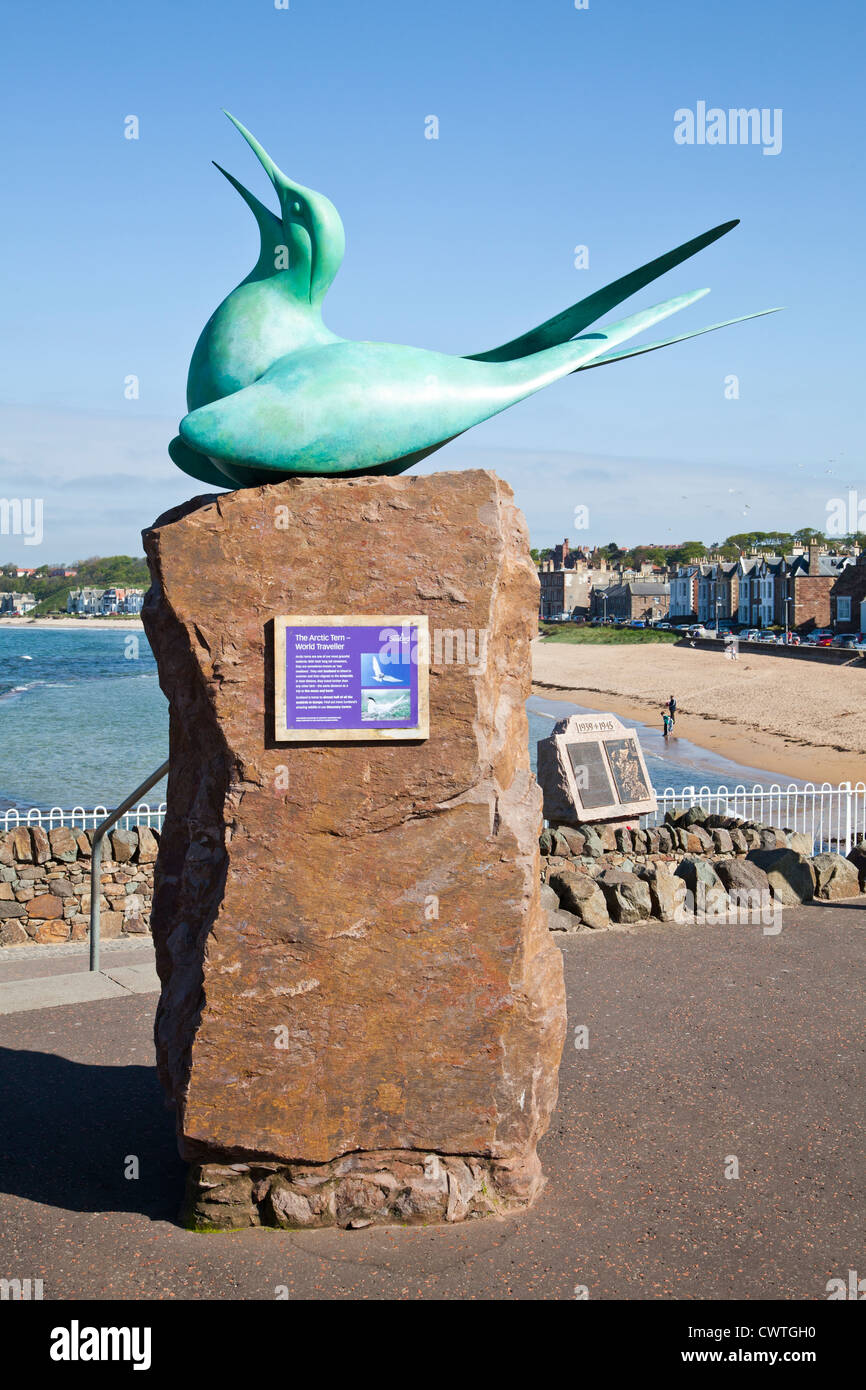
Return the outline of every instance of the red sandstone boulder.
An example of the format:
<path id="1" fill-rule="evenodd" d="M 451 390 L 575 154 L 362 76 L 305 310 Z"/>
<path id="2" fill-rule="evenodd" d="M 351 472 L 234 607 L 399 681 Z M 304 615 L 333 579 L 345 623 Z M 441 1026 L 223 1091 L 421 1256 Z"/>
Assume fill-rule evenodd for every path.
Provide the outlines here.
<path id="1" fill-rule="evenodd" d="M 494 1166 L 520 1200 L 529 1200 L 539 1184 L 535 1146 L 554 1108 L 565 1021 L 561 954 L 549 935 L 539 900 L 540 792 L 529 770 L 525 707 L 539 593 L 524 523 L 507 487 L 487 471 L 421 477 L 296 480 L 198 500 L 165 516 L 143 537 L 154 581 L 143 616 L 172 715 L 168 811 L 158 855 L 152 923 L 162 990 L 155 1029 L 160 1076 L 177 1106 L 181 1151 L 187 1158 L 265 1158 L 334 1164 L 341 1155 L 390 1151 L 469 1156 Z M 487 633 L 486 662 L 433 666 L 430 675 L 430 738 L 424 743 L 275 744 L 272 738 L 271 623 L 280 614 L 402 613 L 426 613 L 431 628 Z M 282 1192 L 268 1199 L 283 1220 L 306 1225 L 305 1208 Z M 423 1185 L 414 1185 L 405 1219 L 417 1219 Z M 464 1209 L 436 1189 L 435 1211 Z M 381 1210 L 396 1216 L 399 1192 Z"/>

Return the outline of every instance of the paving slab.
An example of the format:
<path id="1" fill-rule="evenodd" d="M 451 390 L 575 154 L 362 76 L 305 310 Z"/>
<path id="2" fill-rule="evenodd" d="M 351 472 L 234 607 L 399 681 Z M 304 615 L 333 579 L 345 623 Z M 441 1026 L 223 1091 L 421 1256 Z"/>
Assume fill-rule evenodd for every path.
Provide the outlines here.
<path id="1" fill-rule="evenodd" d="M 127 992 L 121 984 L 100 972 L 75 972 L 8 981 L 0 984 L 0 1015 L 16 1013 L 74 1004 L 83 1004 L 92 1001 L 120 996 Z"/>
<path id="2" fill-rule="evenodd" d="M 130 992 L 146 994 L 160 991 L 161 985 L 154 962 L 150 961 L 143 964 L 123 965 L 103 970 L 102 974 L 107 978 L 117 983 Z"/>
<path id="3" fill-rule="evenodd" d="M 142 961 L 143 952 L 139 951 L 113 953 L 112 964 L 99 972 L 89 972 L 86 960 L 76 962 L 73 970 L 68 969 L 69 960 L 59 957 L 43 962 L 33 960 L 18 963 L 4 978 L 0 974 L 0 1015 L 60 1007 L 122 996 L 127 993 L 146 994 L 159 993 L 160 985 L 151 950 Z M 28 968 L 36 973 L 22 973 Z"/>

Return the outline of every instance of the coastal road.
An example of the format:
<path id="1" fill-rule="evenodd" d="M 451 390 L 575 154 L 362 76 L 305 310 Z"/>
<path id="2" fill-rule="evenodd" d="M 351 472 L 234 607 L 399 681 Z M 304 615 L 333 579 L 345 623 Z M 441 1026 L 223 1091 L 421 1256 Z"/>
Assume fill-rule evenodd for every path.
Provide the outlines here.
<path id="1" fill-rule="evenodd" d="M 279 1285 L 297 1299 L 573 1299 L 581 1286 L 591 1299 L 826 1299 L 826 1281 L 866 1267 L 863 1132 L 866 1083 L 862 982 L 866 965 L 866 900 L 786 910 L 780 935 L 764 938 L 759 927 L 662 925 L 561 938 L 569 997 L 569 1033 L 562 1065 L 559 1107 L 540 1151 L 549 1182 L 536 1208 L 517 1217 L 445 1227 L 192 1235 L 175 1223 L 185 1177 L 153 1066 L 151 1027 L 156 995 L 140 994 L 18 1013 L 0 1019 L 0 1060 L 5 1118 L 0 1146 L 0 1277 L 43 1278 L 45 1299 L 273 1299 Z M 589 1047 L 576 1049 L 574 1029 L 586 1025 Z M 123 1176 L 132 1155 L 138 1159 L 138 1179 Z"/>

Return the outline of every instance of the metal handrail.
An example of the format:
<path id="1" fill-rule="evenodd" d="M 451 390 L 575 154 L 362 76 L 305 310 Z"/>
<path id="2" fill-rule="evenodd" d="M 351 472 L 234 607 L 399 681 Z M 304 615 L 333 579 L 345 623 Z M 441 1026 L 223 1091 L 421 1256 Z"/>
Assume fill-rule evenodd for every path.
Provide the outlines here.
<path id="1" fill-rule="evenodd" d="M 90 972 L 99 971 L 100 927 L 100 908 L 101 888 L 100 873 L 102 857 L 102 843 L 105 834 L 135 803 L 142 796 L 167 774 L 169 769 L 169 760 L 167 760 L 117 808 L 104 819 L 94 831 L 92 844 L 91 871 L 90 937 Z"/>

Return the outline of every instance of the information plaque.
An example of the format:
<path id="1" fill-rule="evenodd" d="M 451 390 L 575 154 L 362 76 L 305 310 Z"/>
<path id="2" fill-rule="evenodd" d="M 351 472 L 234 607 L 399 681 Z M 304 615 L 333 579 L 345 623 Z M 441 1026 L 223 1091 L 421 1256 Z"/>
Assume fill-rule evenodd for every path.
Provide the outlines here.
<path id="1" fill-rule="evenodd" d="M 275 618 L 275 737 L 277 741 L 331 742 L 385 740 L 421 740 L 429 737 L 429 636 L 427 615 L 325 615 L 293 614 Z"/>

